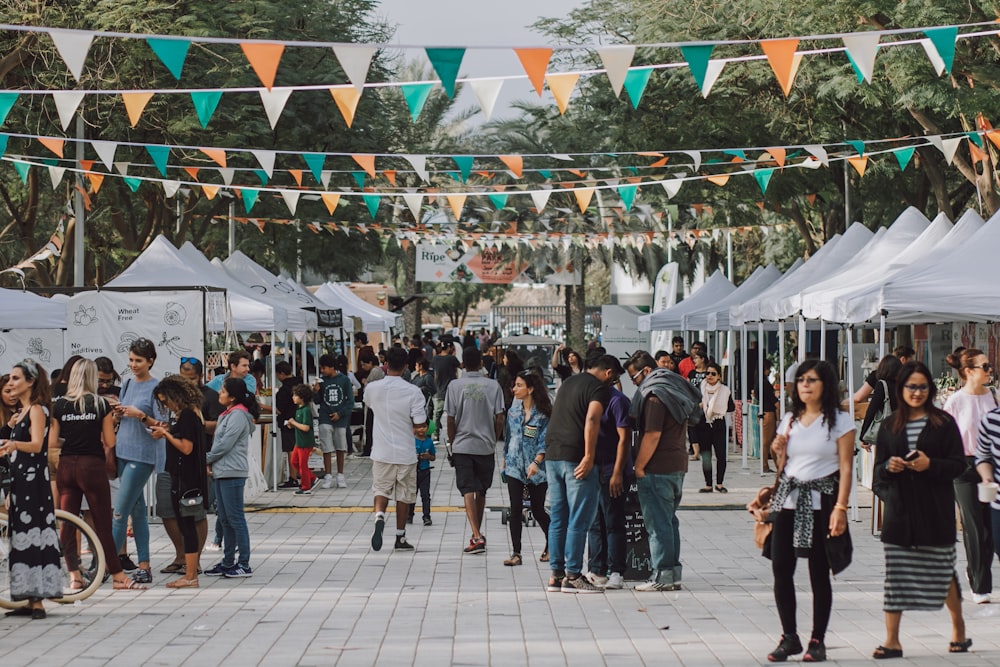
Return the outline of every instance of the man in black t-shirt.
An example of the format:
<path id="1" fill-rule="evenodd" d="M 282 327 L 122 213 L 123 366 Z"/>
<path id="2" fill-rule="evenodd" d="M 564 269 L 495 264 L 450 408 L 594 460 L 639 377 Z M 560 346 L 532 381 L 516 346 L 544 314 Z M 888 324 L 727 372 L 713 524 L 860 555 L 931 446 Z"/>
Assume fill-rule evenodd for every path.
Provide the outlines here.
<path id="1" fill-rule="evenodd" d="M 620 362 L 612 354 L 589 359 L 589 366 L 585 372 L 567 378 L 560 387 L 546 433 L 545 465 L 549 488 L 550 510 L 549 544 L 551 575 L 546 589 L 551 592 L 598 593 L 603 592 L 582 576 L 583 554 L 590 527 L 596 516 L 600 494 L 599 471 L 594 467 L 601 417 L 610 400 L 610 387 L 623 372 Z"/>
<path id="2" fill-rule="evenodd" d="M 436 431 L 441 441 L 445 441 L 447 437 L 440 437 L 444 430 L 441 426 L 441 418 L 448 386 L 452 380 L 456 379 L 460 364 L 454 353 L 455 349 L 453 341 L 449 339 L 442 343 L 439 352 L 430 360 L 437 392 L 434 396 L 434 420 L 438 427 Z"/>

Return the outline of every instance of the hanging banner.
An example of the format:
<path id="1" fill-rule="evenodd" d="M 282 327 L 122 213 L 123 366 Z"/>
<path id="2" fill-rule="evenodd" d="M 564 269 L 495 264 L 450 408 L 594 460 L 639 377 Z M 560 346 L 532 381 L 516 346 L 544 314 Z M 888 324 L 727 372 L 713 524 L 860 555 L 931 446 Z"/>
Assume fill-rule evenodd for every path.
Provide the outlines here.
<path id="1" fill-rule="evenodd" d="M 676 298 L 678 278 L 678 265 L 675 261 L 664 265 L 657 274 L 654 283 L 654 292 L 651 313 L 655 313 L 671 307 L 676 304 Z M 660 350 L 672 351 L 671 340 L 673 331 L 652 331 L 650 337 L 650 344 L 649 351 L 654 354 Z"/>
<path id="2" fill-rule="evenodd" d="M 64 350 L 67 357 L 78 354 L 91 359 L 101 356 L 110 357 L 122 378 L 129 377 L 128 360 L 129 347 L 136 339 L 142 337 L 152 340 L 156 346 L 157 356 L 152 373 L 160 378 L 177 371 L 182 357 L 193 357 L 205 362 L 203 292 L 195 291 L 116 292 L 103 290 L 99 292 L 83 292 L 69 299 L 66 304 L 68 329 L 66 333 Z"/>
<path id="3" fill-rule="evenodd" d="M 63 366 L 65 362 L 64 347 L 64 331 L 60 329 L 15 329 L 11 330 L 0 330 L 0 374 L 5 374 L 10 371 L 14 364 L 28 358 L 33 359 L 49 372 Z"/>
<path id="4" fill-rule="evenodd" d="M 453 282 L 499 284 L 508 284 L 516 282 L 556 285 L 581 285 L 581 274 L 571 261 L 529 261 L 522 257 L 519 249 L 502 246 L 498 248 L 490 247 L 483 249 L 473 247 L 466 249 L 462 245 L 424 244 L 417 244 L 416 280 L 428 282 Z"/>

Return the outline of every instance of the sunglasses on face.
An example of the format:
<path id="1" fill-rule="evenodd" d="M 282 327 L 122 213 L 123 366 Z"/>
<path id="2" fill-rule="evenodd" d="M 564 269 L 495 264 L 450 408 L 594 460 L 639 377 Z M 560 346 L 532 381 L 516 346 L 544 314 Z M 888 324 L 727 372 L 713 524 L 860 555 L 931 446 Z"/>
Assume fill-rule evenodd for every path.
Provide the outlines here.
<path id="1" fill-rule="evenodd" d="M 906 384 L 903 388 L 913 393 L 921 393 L 929 391 L 929 384 Z"/>
<path id="2" fill-rule="evenodd" d="M 718 373 L 714 371 L 711 371 L 707 373 L 707 376 L 712 377 L 718 377 L 719 375 Z"/>
<path id="3" fill-rule="evenodd" d="M 985 372 L 991 372 L 992 368 L 993 368 L 991 364 L 989 363 L 984 363 L 984 364 L 977 366 L 972 366 L 969 368 L 976 369 L 981 369 Z"/>
<path id="4" fill-rule="evenodd" d="M 187 364 L 196 365 L 200 363 L 199 359 L 192 357 L 181 357 L 180 362 L 182 364 Z"/>

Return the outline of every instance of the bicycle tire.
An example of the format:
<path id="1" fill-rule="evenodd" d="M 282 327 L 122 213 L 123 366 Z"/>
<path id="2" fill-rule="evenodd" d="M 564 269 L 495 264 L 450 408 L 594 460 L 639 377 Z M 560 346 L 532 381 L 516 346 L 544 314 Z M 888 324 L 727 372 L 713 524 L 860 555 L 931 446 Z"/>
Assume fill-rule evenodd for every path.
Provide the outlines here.
<path id="1" fill-rule="evenodd" d="M 81 568 L 84 572 L 84 589 L 70 591 L 66 588 L 62 597 L 52 599 L 52 601 L 65 604 L 71 603 L 88 598 L 101 586 L 106 570 L 106 562 L 102 546 L 94 530 L 79 517 L 57 509 L 54 514 L 58 523 L 64 521 L 73 525 L 87 541 L 90 552 L 91 562 L 90 567 L 84 568 L 81 559 Z M 0 515 L 0 535 L 5 543 L 0 550 L 0 562 L 6 563 L 9 550 L 8 515 L 3 511 Z M 0 608 L 13 609 L 25 606 L 28 600 L 10 600 L 5 589 L 0 589 Z M 65 558 L 61 552 L 60 561 L 65 571 L 66 565 Z M 0 577 L 8 578 L 7 573 L 0 571 Z"/>

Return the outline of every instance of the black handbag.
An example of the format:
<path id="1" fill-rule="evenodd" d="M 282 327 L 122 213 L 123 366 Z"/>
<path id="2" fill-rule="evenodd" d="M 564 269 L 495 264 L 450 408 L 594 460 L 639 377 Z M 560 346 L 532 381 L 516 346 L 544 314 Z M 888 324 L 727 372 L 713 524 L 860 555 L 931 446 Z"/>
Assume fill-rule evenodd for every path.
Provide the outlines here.
<path id="1" fill-rule="evenodd" d="M 825 549 L 832 574 L 836 575 L 846 569 L 852 563 L 853 547 L 853 542 L 848 528 L 845 528 L 845 532 L 838 536 L 833 536 L 827 533 L 825 540 Z"/>
<path id="2" fill-rule="evenodd" d="M 197 488 L 186 490 L 180 497 L 178 503 L 178 512 L 181 517 L 195 517 L 201 514 L 203 510 L 204 500 L 201 490 Z"/>

